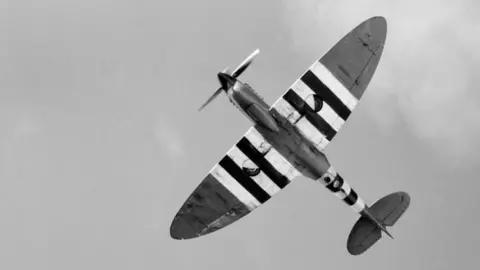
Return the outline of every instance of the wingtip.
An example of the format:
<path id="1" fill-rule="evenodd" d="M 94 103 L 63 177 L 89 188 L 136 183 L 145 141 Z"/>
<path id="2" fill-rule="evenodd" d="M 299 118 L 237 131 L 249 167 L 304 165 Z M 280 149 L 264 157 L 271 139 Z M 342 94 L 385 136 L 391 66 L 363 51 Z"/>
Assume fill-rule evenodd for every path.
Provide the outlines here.
<path id="1" fill-rule="evenodd" d="M 374 16 L 367 19 L 364 21 L 376 21 L 378 23 L 387 24 L 387 20 L 386 17 L 380 15 L 378 16 Z"/>
<path id="2" fill-rule="evenodd" d="M 186 240 L 195 238 L 199 236 L 199 234 L 194 230 L 192 228 L 184 219 L 180 218 L 177 213 L 170 226 L 170 237 L 175 240 Z"/>

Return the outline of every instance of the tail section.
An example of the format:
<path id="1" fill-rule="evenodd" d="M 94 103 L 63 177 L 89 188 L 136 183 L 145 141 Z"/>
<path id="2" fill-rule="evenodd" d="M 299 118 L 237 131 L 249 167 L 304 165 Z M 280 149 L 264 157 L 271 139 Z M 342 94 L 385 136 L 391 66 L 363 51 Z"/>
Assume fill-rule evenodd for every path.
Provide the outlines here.
<path id="1" fill-rule="evenodd" d="M 355 224 L 348 238 L 347 245 L 347 249 L 351 255 L 358 255 L 363 253 L 380 239 L 382 230 L 392 237 L 386 230 L 386 226 L 393 226 L 408 208 L 410 204 L 410 196 L 405 192 L 395 192 L 384 197 L 379 200 L 370 207 L 365 207 L 364 211 L 360 214 L 362 215 Z"/>
<path id="2" fill-rule="evenodd" d="M 363 200 L 349 184 L 336 172 L 332 166 L 328 170 L 319 180 L 329 190 L 336 196 L 349 206 L 356 212 L 360 214 L 362 213 L 366 206 Z"/>
<path id="3" fill-rule="evenodd" d="M 389 233 L 384 224 L 383 224 L 373 215 L 368 207 L 365 207 L 365 208 L 361 214 L 368 218 L 371 222 L 372 222 L 380 229 L 384 232 L 392 239 L 393 239 L 393 236 Z"/>
<path id="4" fill-rule="evenodd" d="M 348 238 L 347 249 L 351 255 L 357 255 L 362 254 L 381 238 L 381 231 L 385 232 L 389 237 L 393 239 L 392 235 L 387 230 L 386 226 L 393 226 L 407 209 L 410 203 L 410 196 L 404 192 L 398 192 L 390 194 L 380 199 L 370 207 L 365 204 L 363 200 L 337 172 L 331 166 L 328 171 L 319 179 L 325 186 L 329 190 L 342 200 L 361 216 L 354 226 Z"/>

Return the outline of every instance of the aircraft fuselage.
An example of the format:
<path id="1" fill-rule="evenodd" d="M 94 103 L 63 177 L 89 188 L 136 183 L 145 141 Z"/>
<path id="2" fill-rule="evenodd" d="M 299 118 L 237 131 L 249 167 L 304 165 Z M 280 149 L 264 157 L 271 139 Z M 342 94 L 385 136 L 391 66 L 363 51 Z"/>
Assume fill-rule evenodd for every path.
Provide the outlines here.
<path id="1" fill-rule="evenodd" d="M 324 154 L 316 148 L 310 140 L 274 108 L 270 109 L 268 104 L 255 92 L 251 86 L 237 80 L 231 82 L 227 91 L 227 95 L 231 102 L 241 111 L 254 123 L 256 128 L 268 142 L 292 164 L 300 172 L 305 176 L 314 180 L 324 177 L 331 166 Z"/>
<path id="2" fill-rule="evenodd" d="M 279 127 L 274 117 L 270 114 L 268 105 L 248 84 L 236 81 L 231 88 L 227 90 L 227 95 L 233 104 L 237 106 L 253 123 L 261 125 L 269 130 L 273 132 L 279 132 Z"/>

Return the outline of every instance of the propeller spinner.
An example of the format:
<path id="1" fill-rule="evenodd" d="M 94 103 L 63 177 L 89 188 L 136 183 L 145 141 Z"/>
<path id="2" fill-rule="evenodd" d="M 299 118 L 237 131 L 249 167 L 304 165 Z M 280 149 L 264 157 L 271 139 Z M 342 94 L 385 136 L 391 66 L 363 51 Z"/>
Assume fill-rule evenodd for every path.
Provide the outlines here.
<path id="1" fill-rule="evenodd" d="M 249 66 L 252 62 L 255 57 L 260 53 L 259 49 L 257 49 L 249 55 L 233 72 L 232 74 L 228 74 L 228 68 L 221 72 L 217 74 L 221 87 L 217 89 L 213 95 L 197 110 L 200 111 L 219 95 L 222 91 L 226 91 L 235 83 L 235 79 L 243 73 Z"/>

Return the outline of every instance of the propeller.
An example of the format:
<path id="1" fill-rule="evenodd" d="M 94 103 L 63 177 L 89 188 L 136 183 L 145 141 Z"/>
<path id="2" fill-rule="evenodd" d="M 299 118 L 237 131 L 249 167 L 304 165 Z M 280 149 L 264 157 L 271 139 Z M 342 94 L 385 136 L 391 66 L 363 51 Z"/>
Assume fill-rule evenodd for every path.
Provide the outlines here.
<path id="1" fill-rule="evenodd" d="M 255 57 L 260 53 L 259 49 L 257 49 L 251 53 L 230 75 L 227 68 L 222 72 L 220 72 L 217 74 L 221 87 L 217 89 L 213 95 L 197 110 L 200 111 L 204 108 L 213 100 L 223 91 L 227 91 L 235 82 L 237 77 L 241 75 L 248 67 L 252 62 Z"/>
<path id="2" fill-rule="evenodd" d="M 242 74 L 248 67 L 252 62 L 255 57 L 260 53 L 259 49 L 257 49 L 249 55 L 235 70 L 232 74 L 232 77 L 236 78 Z"/>
<path id="3" fill-rule="evenodd" d="M 223 88 L 221 87 L 218 89 L 217 89 L 215 93 L 197 110 L 200 111 L 204 108 L 213 100 L 222 92 Z"/>

